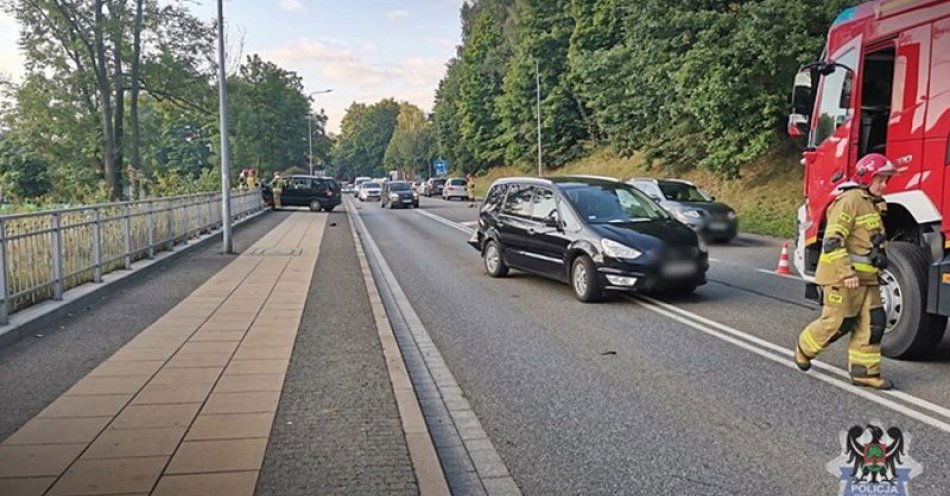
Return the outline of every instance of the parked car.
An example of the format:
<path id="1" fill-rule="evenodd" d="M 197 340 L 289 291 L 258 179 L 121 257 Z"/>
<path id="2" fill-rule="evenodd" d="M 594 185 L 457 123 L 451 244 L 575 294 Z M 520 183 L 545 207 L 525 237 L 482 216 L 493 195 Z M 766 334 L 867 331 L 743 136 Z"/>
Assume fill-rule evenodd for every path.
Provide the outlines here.
<path id="1" fill-rule="evenodd" d="M 485 271 L 492 277 L 503 277 L 513 268 L 569 283 L 578 299 L 587 302 L 599 300 L 609 291 L 664 291 L 687 294 L 706 282 L 709 254 L 701 237 L 636 188 L 620 181 L 582 177 L 547 178 L 507 178 L 494 182 L 480 210 L 478 228 L 468 243 L 482 254 Z"/>
<path id="2" fill-rule="evenodd" d="M 710 196 L 688 181 L 672 179 L 632 178 L 628 182 L 658 202 L 679 220 L 713 241 L 720 242 L 728 242 L 737 236 L 739 222 L 736 212 L 725 203 L 715 201 L 715 197 Z"/>
<path id="3" fill-rule="evenodd" d="M 361 201 L 365 201 L 378 200 L 380 197 L 382 188 L 381 183 L 374 181 L 367 181 L 362 183 L 357 193 L 357 198 Z"/>
<path id="4" fill-rule="evenodd" d="M 442 193 L 442 199 L 451 201 L 454 197 L 464 201 L 470 197 L 467 188 L 467 180 L 463 178 L 451 178 L 444 185 Z"/>
<path id="5" fill-rule="evenodd" d="M 423 195 L 428 197 L 437 196 L 441 196 L 443 191 L 444 186 L 446 181 L 444 178 L 430 178 L 424 183 L 423 190 Z"/>
<path id="6" fill-rule="evenodd" d="M 284 179 L 285 183 L 280 197 L 282 206 L 307 206 L 313 211 L 323 210 L 330 212 L 342 202 L 341 187 L 333 178 L 304 175 L 293 175 Z M 262 186 L 262 195 L 266 205 L 273 205 L 273 190 L 272 183 Z"/>
<path id="7" fill-rule="evenodd" d="M 412 190 L 409 183 L 405 181 L 387 181 L 383 186 L 380 196 L 380 206 L 384 208 L 388 205 L 390 208 L 405 207 L 410 207 L 418 208 L 419 204 L 419 197 L 417 193 Z"/>

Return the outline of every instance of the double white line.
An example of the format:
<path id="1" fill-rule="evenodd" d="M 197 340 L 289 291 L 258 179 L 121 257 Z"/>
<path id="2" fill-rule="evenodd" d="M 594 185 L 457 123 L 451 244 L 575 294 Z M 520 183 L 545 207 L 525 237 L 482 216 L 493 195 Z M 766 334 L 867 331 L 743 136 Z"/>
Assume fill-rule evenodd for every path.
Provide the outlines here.
<path id="1" fill-rule="evenodd" d="M 877 392 L 852 385 L 847 371 L 814 359 L 812 370 L 806 374 L 813 378 L 895 411 L 950 434 L 950 409 L 938 405 L 901 391 L 887 391 Z M 644 308 L 672 319 L 696 330 L 746 350 L 771 361 L 797 370 L 791 349 L 779 345 L 672 305 L 644 295 L 625 296 Z M 470 235 L 473 230 L 458 223 L 422 210 L 415 210 L 420 214 L 447 226 Z"/>

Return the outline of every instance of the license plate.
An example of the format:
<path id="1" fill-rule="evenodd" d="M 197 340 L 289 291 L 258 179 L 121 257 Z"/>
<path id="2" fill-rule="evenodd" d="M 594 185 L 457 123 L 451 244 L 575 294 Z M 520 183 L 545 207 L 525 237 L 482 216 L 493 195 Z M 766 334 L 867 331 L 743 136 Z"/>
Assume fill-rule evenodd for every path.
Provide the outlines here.
<path id="1" fill-rule="evenodd" d="M 674 277 L 691 275 L 695 273 L 696 269 L 696 264 L 693 262 L 673 262 L 675 263 L 670 263 L 664 266 L 663 271 L 665 275 Z"/>
<path id="2" fill-rule="evenodd" d="M 402 203 L 412 203 L 412 200 L 410 199 L 404 199 L 403 198 Z"/>
<path id="3" fill-rule="evenodd" d="M 721 231 L 729 229 L 729 224 L 725 222 L 714 222 L 710 224 L 710 229 L 714 230 Z"/>

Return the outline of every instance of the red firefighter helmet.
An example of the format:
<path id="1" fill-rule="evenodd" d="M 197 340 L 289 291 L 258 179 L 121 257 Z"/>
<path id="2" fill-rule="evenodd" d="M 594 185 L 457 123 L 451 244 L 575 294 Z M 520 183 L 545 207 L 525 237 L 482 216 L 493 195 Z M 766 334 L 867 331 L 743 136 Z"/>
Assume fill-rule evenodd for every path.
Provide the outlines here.
<path id="1" fill-rule="evenodd" d="M 873 153 L 864 156 L 855 164 L 855 172 L 851 179 L 851 181 L 865 187 L 870 186 L 874 177 L 881 175 L 891 176 L 899 172 L 892 162 L 886 156 L 879 154 Z"/>

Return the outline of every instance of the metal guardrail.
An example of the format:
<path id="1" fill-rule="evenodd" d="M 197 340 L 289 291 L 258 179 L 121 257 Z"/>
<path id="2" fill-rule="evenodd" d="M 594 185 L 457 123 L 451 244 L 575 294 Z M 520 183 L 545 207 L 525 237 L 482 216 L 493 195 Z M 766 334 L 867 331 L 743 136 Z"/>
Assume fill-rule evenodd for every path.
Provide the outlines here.
<path id="1" fill-rule="evenodd" d="M 138 201 L 111 203 L 56 210 L 0 216 L 0 325 L 8 323 L 10 314 L 49 299 L 61 300 L 64 291 L 88 282 L 102 282 L 103 275 L 116 270 L 130 270 L 134 261 L 155 256 L 156 252 L 172 249 L 177 245 L 221 227 L 221 194 L 216 192 Z M 260 189 L 232 192 L 231 209 L 233 221 L 264 209 Z"/>

